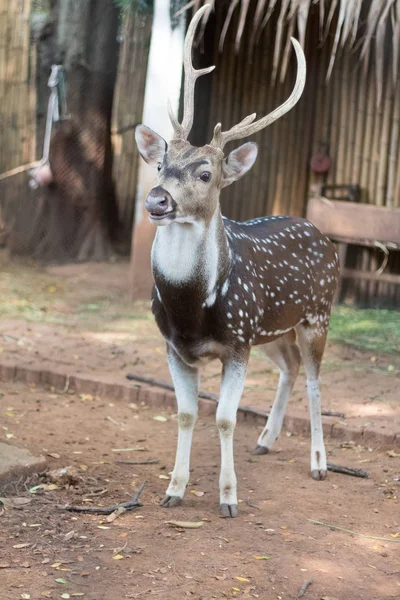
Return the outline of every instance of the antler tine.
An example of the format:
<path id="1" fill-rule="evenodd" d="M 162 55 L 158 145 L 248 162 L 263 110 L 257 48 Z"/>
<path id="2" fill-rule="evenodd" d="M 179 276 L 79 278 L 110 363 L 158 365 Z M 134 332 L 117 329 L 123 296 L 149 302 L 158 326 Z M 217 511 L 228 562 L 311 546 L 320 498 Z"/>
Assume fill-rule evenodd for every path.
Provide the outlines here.
<path id="1" fill-rule="evenodd" d="M 306 79 L 306 60 L 301 46 L 295 38 L 290 38 L 295 50 L 298 65 L 295 85 L 291 94 L 287 100 L 273 111 L 264 117 L 254 122 L 255 114 L 245 118 L 239 123 L 226 132 L 222 132 L 220 123 L 214 128 L 214 135 L 210 145 L 222 149 L 226 143 L 232 140 L 245 138 L 267 127 L 288 112 L 299 100 L 303 92 Z"/>
<path id="2" fill-rule="evenodd" d="M 216 67 L 212 66 L 207 68 L 197 70 L 193 67 L 192 60 L 192 48 L 197 26 L 204 14 L 211 6 L 207 4 L 200 8 L 191 20 L 185 39 L 184 48 L 184 58 L 183 62 L 184 66 L 184 113 L 182 122 L 180 125 L 173 114 L 170 104 L 168 107 L 169 117 L 175 131 L 175 137 L 182 139 L 187 139 L 193 125 L 194 113 L 194 98 L 195 84 L 198 77 L 209 73 Z"/>

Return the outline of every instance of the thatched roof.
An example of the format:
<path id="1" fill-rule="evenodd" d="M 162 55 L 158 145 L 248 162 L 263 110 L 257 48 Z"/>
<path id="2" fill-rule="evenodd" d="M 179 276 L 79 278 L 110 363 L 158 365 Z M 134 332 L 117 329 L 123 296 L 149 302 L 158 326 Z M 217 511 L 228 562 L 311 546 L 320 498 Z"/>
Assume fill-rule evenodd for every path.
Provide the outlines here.
<path id="1" fill-rule="evenodd" d="M 379 103 L 381 97 L 385 48 L 390 48 L 392 59 L 392 75 L 394 85 L 399 75 L 400 31 L 400 0 L 230 0 L 226 5 L 226 17 L 221 33 L 219 46 L 222 51 L 227 30 L 231 26 L 233 13 L 238 12 L 239 16 L 236 33 L 235 50 L 239 50 L 243 30 L 250 17 L 250 13 L 254 15 L 252 23 L 253 31 L 253 39 L 256 43 L 269 20 L 274 12 L 278 15 L 275 44 L 273 77 L 275 80 L 280 65 L 281 80 L 285 77 L 290 49 L 290 36 L 296 36 L 304 48 L 307 31 L 307 24 L 310 13 L 311 5 L 318 5 L 319 10 L 320 36 L 320 43 L 331 43 L 331 57 L 327 72 L 327 81 L 330 78 L 338 49 L 343 48 L 352 49 L 357 53 L 366 71 L 373 55 L 375 60 Z M 214 9 L 217 3 L 225 0 L 190 0 L 179 12 L 193 8 L 194 12 L 202 5 L 208 3 Z M 203 32 L 208 17 L 206 13 L 203 25 Z"/>

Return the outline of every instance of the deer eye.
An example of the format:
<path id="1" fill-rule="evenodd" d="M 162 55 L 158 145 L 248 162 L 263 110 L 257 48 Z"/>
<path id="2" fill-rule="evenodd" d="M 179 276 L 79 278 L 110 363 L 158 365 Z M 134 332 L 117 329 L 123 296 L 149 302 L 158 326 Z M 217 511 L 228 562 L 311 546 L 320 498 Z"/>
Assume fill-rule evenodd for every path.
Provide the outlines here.
<path id="1" fill-rule="evenodd" d="M 160 162 L 157 167 L 157 170 L 160 171 L 161 171 L 162 165 Z"/>
<path id="2" fill-rule="evenodd" d="M 211 179 L 211 173 L 206 171 L 200 175 L 200 179 L 204 182 L 209 182 Z"/>

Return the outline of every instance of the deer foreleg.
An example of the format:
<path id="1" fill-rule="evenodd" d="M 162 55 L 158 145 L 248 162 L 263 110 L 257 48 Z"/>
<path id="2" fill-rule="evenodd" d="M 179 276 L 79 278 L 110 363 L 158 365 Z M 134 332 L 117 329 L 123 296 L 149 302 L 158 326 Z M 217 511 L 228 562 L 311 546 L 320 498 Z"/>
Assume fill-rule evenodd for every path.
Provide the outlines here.
<path id="1" fill-rule="evenodd" d="M 178 442 L 175 463 L 170 483 L 161 504 L 165 507 L 170 507 L 179 505 L 183 497 L 189 479 L 190 455 L 193 432 L 198 413 L 198 388 L 199 382 L 198 369 L 190 367 L 182 361 L 172 348 L 168 347 L 168 359 L 169 367 L 175 390 L 178 407 Z"/>
<path id="2" fill-rule="evenodd" d="M 220 513 L 222 517 L 236 517 L 238 513 L 237 490 L 237 481 L 234 467 L 233 444 L 233 438 L 236 421 L 236 415 L 243 389 L 246 375 L 248 356 L 243 360 L 232 360 L 228 361 L 224 364 L 219 404 L 217 410 L 216 419 L 220 437 L 221 449 L 221 467 L 219 484 L 220 490 Z"/>

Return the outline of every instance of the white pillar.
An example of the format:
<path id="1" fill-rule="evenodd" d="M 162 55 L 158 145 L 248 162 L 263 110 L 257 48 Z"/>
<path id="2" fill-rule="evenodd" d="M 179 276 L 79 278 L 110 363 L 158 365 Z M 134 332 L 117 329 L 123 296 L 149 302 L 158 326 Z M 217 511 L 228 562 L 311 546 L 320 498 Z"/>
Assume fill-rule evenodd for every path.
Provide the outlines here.
<path id="1" fill-rule="evenodd" d="M 142 123 L 153 129 L 168 141 L 172 137 L 173 129 L 168 117 L 167 103 L 168 97 L 176 115 L 178 111 L 181 86 L 183 53 L 185 29 L 185 13 L 179 17 L 179 23 L 173 28 L 170 16 L 170 0 L 154 0 L 154 7 L 151 40 L 148 61 L 144 100 Z M 150 268 L 150 252 L 155 229 L 149 222 L 143 207 L 145 197 L 154 184 L 157 172 L 140 159 L 138 171 L 138 180 L 136 194 L 135 221 L 132 242 L 131 271 L 131 285 L 134 298 L 144 299 L 149 297 L 152 283 Z"/>

